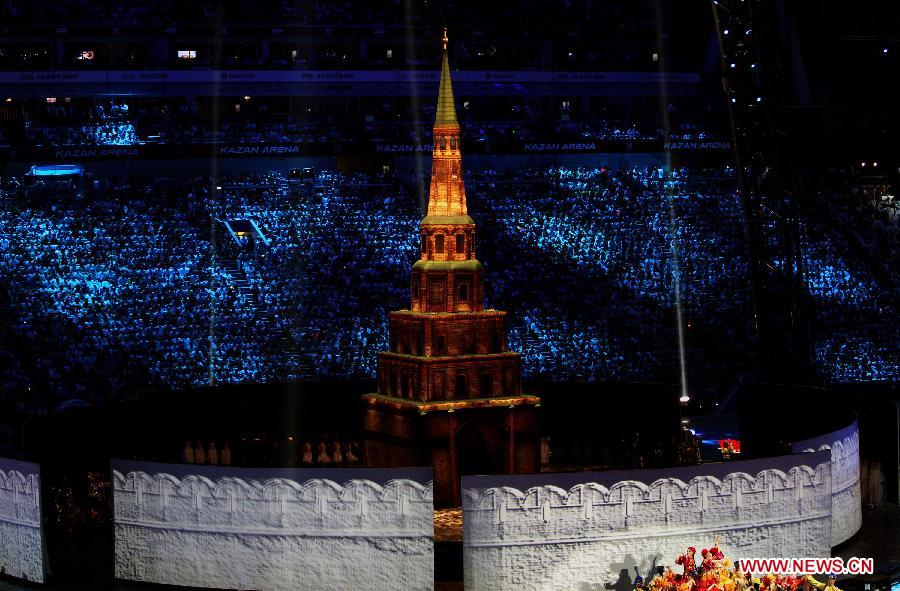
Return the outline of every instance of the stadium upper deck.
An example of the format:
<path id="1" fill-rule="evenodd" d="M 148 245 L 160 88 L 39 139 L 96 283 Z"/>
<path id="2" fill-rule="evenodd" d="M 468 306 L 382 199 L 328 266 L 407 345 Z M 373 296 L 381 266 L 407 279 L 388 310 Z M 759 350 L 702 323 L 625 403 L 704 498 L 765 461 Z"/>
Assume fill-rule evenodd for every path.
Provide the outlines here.
<path id="1" fill-rule="evenodd" d="M 540 1 L 476 3 L 468 0 L 433 3 L 407 2 L 303 2 L 268 1 L 249 3 L 161 2 L 25 2 L 6 0 L 0 3 L 0 69 L 18 70 L 153 69 L 233 69 L 388 70 L 431 69 L 437 57 L 432 41 L 442 25 L 455 31 L 451 44 L 458 69 L 471 70 L 658 71 L 663 64 L 667 71 L 684 71 L 702 62 L 704 51 L 712 38 L 712 20 L 705 5 L 674 11 L 645 0 L 615 6 L 588 0 L 561 2 Z M 478 13 L 477 27 L 468 17 Z M 666 31 L 664 43 L 659 31 Z"/>

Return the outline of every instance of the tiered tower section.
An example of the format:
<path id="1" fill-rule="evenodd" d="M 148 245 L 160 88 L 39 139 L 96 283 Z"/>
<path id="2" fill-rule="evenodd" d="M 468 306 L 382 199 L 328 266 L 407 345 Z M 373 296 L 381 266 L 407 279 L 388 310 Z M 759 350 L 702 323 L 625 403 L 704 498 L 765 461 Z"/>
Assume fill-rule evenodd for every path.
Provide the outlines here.
<path id="1" fill-rule="evenodd" d="M 532 407 L 540 402 L 537 397 L 522 395 L 520 354 L 507 350 L 506 312 L 484 308 L 484 270 L 476 255 L 476 225 L 467 210 L 466 191 L 463 178 L 460 132 L 454 101 L 445 33 L 439 91 L 433 136 L 432 173 L 427 215 L 420 224 L 420 257 L 412 269 L 410 309 L 390 312 L 390 351 L 379 353 L 378 394 L 368 395 L 366 429 L 382 443 L 367 443 L 367 462 L 374 465 L 402 465 L 416 462 L 419 453 L 398 441 L 420 438 L 431 439 L 431 462 L 435 468 L 435 495 L 438 502 L 452 498 L 459 502 L 457 452 L 454 437 L 464 421 L 463 417 L 454 418 L 449 425 L 438 425 L 431 421 L 424 434 L 403 419 L 385 417 L 391 412 L 401 415 L 408 410 L 422 417 L 433 411 L 449 412 L 478 409 Z M 533 462 L 517 459 L 516 421 L 507 417 L 503 419 L 502 438 L 509 444 L 506 449 L 482 451 L 504 455 L 501 465 L 509 472 L 534 469 Z M 446 488 L 450 483 L 454 479 L 452 495 Z"/>
<path id="2" fill-rule="evenodd" d="M 411 309 L 390 313 L 391 351 L 381 353 L 379 359 L 379 391 L 382 395 L 420 402 L 484 399 L 521 395 L 521 355 L 507 350 L 506 312 L 483 309 L 483 267 L 476 257 L 476 228 L 473 219 L 468 215 L 461 160 L 460 129 L 457 119 L 445 41 L 434 135 L 432 173 L 427 216 L 420 223 L 420 259 L 412 268 Z"/>

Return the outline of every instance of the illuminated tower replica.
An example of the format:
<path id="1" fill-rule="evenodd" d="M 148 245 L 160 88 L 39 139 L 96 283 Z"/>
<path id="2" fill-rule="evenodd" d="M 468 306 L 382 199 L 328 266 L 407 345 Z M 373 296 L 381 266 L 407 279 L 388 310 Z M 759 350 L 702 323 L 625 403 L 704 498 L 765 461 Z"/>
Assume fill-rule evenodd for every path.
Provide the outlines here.
<path id="1" fill-rule="evenodd" d="M 378 394 L 364 395 L 365 458 L 369 466 L 398 466 L 433 465 L 436 504 L 459 505 L 459 478 L 460 474 L 533 472 L 539 469 L 537 410 L 540 398 L 522 394 L 520 354 L 507 349 L 506 312 L 483 308 L 483 267 L 476 257 L 476 226 L 468 214 L 461 159 L 460 132 L 453 96 L 445 30 L 438 102 L 433 133 L 433 159 L 428 211 L 420 226 L 420 258 L 412 268 L 411 309 L 390 312 L 390 351 L 379 353 Z"/>

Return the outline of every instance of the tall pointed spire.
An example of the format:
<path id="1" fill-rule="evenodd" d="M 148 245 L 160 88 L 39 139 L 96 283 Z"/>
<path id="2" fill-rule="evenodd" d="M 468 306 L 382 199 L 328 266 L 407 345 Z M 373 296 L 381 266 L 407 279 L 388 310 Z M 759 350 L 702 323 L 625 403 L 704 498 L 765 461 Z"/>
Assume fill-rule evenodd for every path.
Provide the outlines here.
<path id="1" fill-rule="evenodd" d="M 447 30 L 445 27 L 442 40 L 443 42 L 443 48 L 442 65 L 436 114 L 435 128 L 459 128 L 456 112 L 449 65 L 447 45 L 448 41 Z"/>
<path id="2" fill-rule="evenodd" d="M 434 216 L 447 217 L 459 217 L 457 223 L 474 224 L 467 214 L 466 197 L 462 171 L 460 143 L 460 127 L 457 119 L 449 65 L 447 46 L 447 33 L 445 28 L 443 38 L 443 56 L 435 123 L 433 129 L 432 173 L 427 217 L 423 221 L 424 225 L 450 223 L 447 219 L 438 220 Z"/>

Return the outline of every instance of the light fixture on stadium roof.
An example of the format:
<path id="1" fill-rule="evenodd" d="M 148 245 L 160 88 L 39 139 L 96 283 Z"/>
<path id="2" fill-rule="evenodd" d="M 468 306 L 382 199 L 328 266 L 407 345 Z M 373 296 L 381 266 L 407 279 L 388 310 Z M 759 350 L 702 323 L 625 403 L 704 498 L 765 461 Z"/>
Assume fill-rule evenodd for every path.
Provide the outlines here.
<path id="1" fill-rule="evenodd" d="M 685 392 L 680 396 L 679 401 L 682 403 L 686 403 L 690 401 L 690 396 L 686 393 L 688 392 Z"/>

